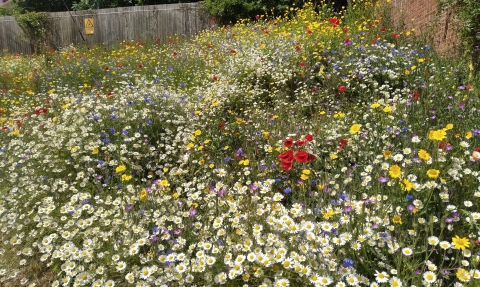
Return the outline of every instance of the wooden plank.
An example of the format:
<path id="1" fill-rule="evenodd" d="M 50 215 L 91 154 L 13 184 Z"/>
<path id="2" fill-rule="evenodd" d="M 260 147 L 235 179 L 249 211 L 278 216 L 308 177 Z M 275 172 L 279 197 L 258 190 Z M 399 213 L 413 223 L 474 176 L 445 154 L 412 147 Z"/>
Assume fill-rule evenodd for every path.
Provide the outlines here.
<path id="1" fill-rule="evenodd" d="M 85 45 L 84 38 L 90 46 L 109 45 L 123 41 L 152 40 L 159 38 L 164 43 L 169 37 L 193 35 L 201 31 L 207 20 L 199 18 L 199 8 L 201 3 L 191 3 L 167 4 L 125 7 L 117 8 L 79 11 L 46 13 L 53 22 L 48 33 L 47 45 L 57 48 L 66 47 L 70 45 L 81 46 Z M 30 43 L 21 39 L 22 30 L 16 22 L 13 16 L 0 17 L 0 54 L 4 51 L 11 53 L 31 53 Z M 86 35 L 84 25 L 84 18 L 93 18 L 95 23 L 94 34 Z"/>

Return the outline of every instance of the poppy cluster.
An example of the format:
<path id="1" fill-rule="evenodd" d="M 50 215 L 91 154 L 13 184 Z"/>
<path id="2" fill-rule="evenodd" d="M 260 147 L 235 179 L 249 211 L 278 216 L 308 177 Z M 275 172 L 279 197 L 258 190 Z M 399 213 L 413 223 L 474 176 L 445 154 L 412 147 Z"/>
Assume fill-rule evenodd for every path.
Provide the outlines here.
<path id="1" fill-rule="evenodd" d="M 281 161 L 281 165 L 285 171 L 291 170 L 292 167 L 295 160 L 301 163 L 311 162 L 316 159 L 315 155 L 311 154 L 304 150 L 294 151 L 290 148 L 294 145 L 300 147 L 313 140 L 313 136 L 309 134 L 302 139 L 295 141 L 291 137 L 287 138 L 284 142 L 284 146 L 290 149 L 286 151 L 278 155 L 278 157 Z"/>

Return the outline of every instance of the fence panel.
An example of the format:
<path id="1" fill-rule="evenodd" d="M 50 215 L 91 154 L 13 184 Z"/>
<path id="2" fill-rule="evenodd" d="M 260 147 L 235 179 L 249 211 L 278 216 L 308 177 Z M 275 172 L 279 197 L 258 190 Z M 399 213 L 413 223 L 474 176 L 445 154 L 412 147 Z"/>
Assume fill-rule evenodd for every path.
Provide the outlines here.
<path id="1" fill-rule="evenodd" d="M 177 35 L 188 36 L 196 34 L 207 27 L 207 21 L 201 17 L 201 2 L 193 3 L 167 4 L 125 7 L 93 10 L 47 13 L 51 23 L 47 33 L 47 46 L 57 48 L 73 45 L 77 46 L 86 44 L 90 46 L 107 45 L 125 40 L 152 40 L 159 39 L 163 42 L 172 36 Z M 20 41 L 21 29 L 12 17 L 0 17 L 0 49 L 13 53 L 31 53 L 32 49 L 27 41 Z M 84 22 L 87 18 L 93 19 L 94 29 L 93 34 L 86 34 Z"/>
<path id="2" fill-rule="evenodd" d="M 32 48 L 30 44 L 19 25 L 17 23 L 14 17 L 10 16 L 0 17 L 0 56 L 7 52 L 11 53 L 15 53 L 28 54 L 32 53 Z"/>

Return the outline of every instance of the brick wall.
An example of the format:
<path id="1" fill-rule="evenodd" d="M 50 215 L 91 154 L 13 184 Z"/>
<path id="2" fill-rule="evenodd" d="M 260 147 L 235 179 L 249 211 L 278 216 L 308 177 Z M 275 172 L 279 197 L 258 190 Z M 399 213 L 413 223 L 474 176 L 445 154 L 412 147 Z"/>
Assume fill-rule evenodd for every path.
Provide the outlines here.
<path id="1" fill-rule="evenodd" d="M 437 0 L 391 0 L 391 13 L 395 24 L 399 26 L 403 18 L 403 22 L 405 25 L 405 30 L 415 29 L 415 35 L 421 35 L 430 36 L 437 51 L 442 54 L 455 54 L 455 53 L 460 42 L 457 31 L 459 27 L 455 24 L 453 11 L 443 11 L 439 14 L 437 11 Z"/>

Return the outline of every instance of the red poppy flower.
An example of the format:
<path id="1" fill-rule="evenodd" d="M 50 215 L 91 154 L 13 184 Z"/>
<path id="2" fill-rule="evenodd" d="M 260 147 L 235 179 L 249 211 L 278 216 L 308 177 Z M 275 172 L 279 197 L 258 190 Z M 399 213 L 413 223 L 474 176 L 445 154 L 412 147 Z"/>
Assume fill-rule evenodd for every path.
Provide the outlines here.
<path id="1" fill-rule="evenodd" d="M 305 65 L 304 61 L 303 63 L 302 61 L 300 64 L 301 67 L 304 67 Z"/>
<path id="2" fill-rule="evenodd" d="M 351 43 L 351 40 L 348 38 L 347 37 L 344 41 L 345 44 L 347 44 Z"/>
<path id="3" fill-rule="evenodd" d="M 441 141 L 438 148 L 444 151 L 446 150 L 447 144 L 447 143 L 442 141 L 442 143 Z"/>
<path id="4" fill-rule="evenodd" d="M 309 160 L 309 154 L 305 151 L 300 151 L 296 153 L 295 154 L 295 158 L 298 162 L 303 163 L 308 162 Z"/>
<path id="5" fill-rule="evenodd" d="M 386 32 L 386 28 L 382 27 L 384 28 L 381 28 L 381 32 Z"/>
<path id="6" fill-rule="evenodd" d="M 293 139 L 291 138 L 287 138 L 284 143 L 284 146 L 287 147 L 291 147 L 293 144 Z"/>
<path id="7" fill-rule="evenodd" d="M 476 152 L 480 152 L 480 147 L 473 150 Z"/>
<path id="8" fill-rule="evenodd" d="M 177 56 L 178 54 L 175 50 L 173 53 L 173 56 Z"/>
<path id="9" fill-rule="evenodd" d="M 346 91 L 346 87 L 344 86 L 340 86 L 336 89 L 341 93 L 342 93 Z"/>
<path id="10" fill-rule="evenodd" d="M 232 49 L 233 50 L 230 50 L 231 55 L 232 54 L 235 54 L 236 52 L 236 51 Z"/>
<path id="11" fill-rule="evenodd" d="M 138 66 L 139 69 L 142 69 L 143 67 L 142 63 L 141 65 L 140 63 Z"/>
<path id="12" fill-rule="evenodd" d="M 219 122 L 218 124 L 218 128 L 221 130 L 223 130 L 225 128 L 226 124 L 223 122 Z"/>
<path id="13" fill-rule="evenodd" d="M 288 150 L 288 151 L 282 153 L 278 155 L 278 158 L 282 161 L 291 161 L 289 162 L 293 161 L 294 155 L 293 151 L 292 150 Z"/>
<path id="14" fill-rule="evenodd" d="M 305 140 L 298 140 L 294 143 L 298 146 L 302 146 L 305 145 L 306 141 L 305 143 Z"/>
<path id="15" fill-rule="evenodd" d="M 412 98 L 414 100 L 418 100 L 420 96 L 420 92 L 417 90 L 416 90 L 413 95 Z"/>
<path id="16" fill-rule="evenodd" d="M 308 134 L 305 136 L 305 140 L 308 142 L 313 140 L 313 136 L 310 134 Z"/>
<path id="17" fill-rule="evenodd" d="M 218 81 L 218 79 L 215 75 L 213 78 L 214 81 Z"/>
<path id="18" fill-rule="evenodd" d="M 291 170 L 293 165 L 292 162 L 286 162 L 282 161 L 281 164 L 284 170 L 288 171 Z"/>
<path id="19" fill-rule="evenodd" d="M 259 20 L 260 16 L 258 15 L 256 15 L 255 18 L 257 20 Z"/>
<path id="20" fill-rule="evenodd" d="M 7 126 L 3 126 L 2 129 L 4 131 L 8 130 L 8 127 Z"/>
<path id="21" fill-rule="evenodd" d="M 336 27 L 340 24 L 340 20 L 336 18 L 332 18 L 328 21 L 334 26 L 332 27 Z"/>
<path id="22" fill-rule="evenodd" d="M 393 36 L 394 39 L 398 39 L 400 36 L 400 34 L 394 33 Z"/>
<path id="23" fill-rule="evenodd" d="M 314 161 L 316 158 L 316 156 L 312 154 L 308 154 L 308 162 Z"/>
<path id="24" fill-rule="evenodd" d="M 316 87 L 312 87 L 312 92 L 314 93 L 318 92 L 317 91 Z"/>
<path id="25" fill-rule="evenodd" d="M 109 71 L 109 67 L 105 67 L 105 71 Z"/>

